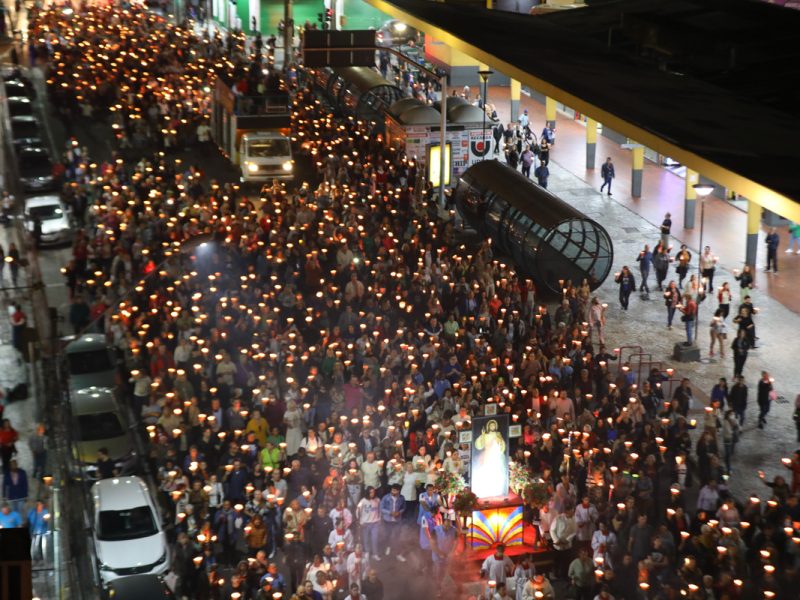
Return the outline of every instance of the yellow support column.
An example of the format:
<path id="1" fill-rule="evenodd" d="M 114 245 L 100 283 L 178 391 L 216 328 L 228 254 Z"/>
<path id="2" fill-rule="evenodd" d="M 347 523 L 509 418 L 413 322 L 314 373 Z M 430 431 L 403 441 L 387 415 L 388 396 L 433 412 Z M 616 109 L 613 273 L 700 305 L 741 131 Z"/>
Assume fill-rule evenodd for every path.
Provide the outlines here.
<path id="1" fill-rule="evenodd" d="M 510 84 L 510 122 L 517 122 L 519 117 L 520 109 L 521 88 L 521 84 L 518 80 L 511 79 Z"/>
<path id="2" fill-rule="evenodd" d="M 587 117 L 586 126 L 586 169 L 594 169 L 595 165 L 597 134 L 597 122 L 593 119 Z"/>
<path id="3" fill-rule="evenodd" d="M 643 175 L 644 157 L 644 146 L 637 144 L 632 147 L 632 182 L 631 195 L 636 198 L 641 197 Z"/>
<path id="4" fill-rule="evenodd" d="M 545 113 L 547 125 L 550 129 L 555 129 L 556 123 L 556 101 L 552 98 L 546 96 L 545 109 Z"/>
<path id="5" fill-rule="evenodd" d="M 756 264 L 758 241 L 761 224 L 762 207 L 751 200 L 748 200 L 747 209 L 747 230 L 745 263 L 751 266 L 752 269 L 755 270 Z"/>
<path id="6" fill-rule="evenodd" d="M 696 191 L 693 186 L 699 182 L 699 176 L 697 172 L 687 169 L 685 180 L 685 193 L 684 216 L 684 227 L 688 229 L 693 229 L 695 225 Z"/>
<path id="7" fill-rule="evenodd" d="M 486 6 L 487 10 L 492 10 L 493 8 L 493 0 L 486 0 Z"/>

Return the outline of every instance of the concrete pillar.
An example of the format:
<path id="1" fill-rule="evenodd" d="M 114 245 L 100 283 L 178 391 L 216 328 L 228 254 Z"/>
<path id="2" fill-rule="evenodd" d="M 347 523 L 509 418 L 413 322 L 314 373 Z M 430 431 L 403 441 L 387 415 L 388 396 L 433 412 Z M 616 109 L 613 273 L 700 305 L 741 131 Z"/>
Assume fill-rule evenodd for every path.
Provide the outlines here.
<path id="1" fill-rule="evenodd" d="M 593 119 L 587 117 L 586 126 L 586 169 L 595 169 L 596 148 L 597 136 L 597 122 Z"/>
<path id="2" fill-rule="evenodd" d="M 761 223 L 761 217 L 762 207 L 751 200 L 748 200 L 747 209 L 747 230 L 745 263 L 751 266 L 752 269 L 755 270 L 756 264 L 758 241 Z"/>
<path id="3" fill-rule="evenodd" d="M 643 175 L 644 157 L 644 146 L 640 145 L 635 145 L 632 149 L 632 182 L 631 195 L 636 198 L 641 197 Z"/>
<path id="4" fill-rule="evenodd" d="M 688 229 L 693 229 L 695 225 L 696 201 L 696 191 L 693 186 L 698 183 L 699 177 L 697 172 L 687 169 L 685 180 L 685 193 L 684 216 L 684 227 Z"/>
<path id="5" fill-rule="evenodd" d="M 545 109 L 545 113 L 547 126 L 552 129 L 555 129 L 556 123 L 556 101 L 552 98 L 546 96 Z"/>
<path id="6" fill-rule="evenodd" d="M 521 84 L 518 80 L 511 79 L 510 84 L 510 122 L 517 122 L 519 117 L 520 109 L 521 88 Z"/>

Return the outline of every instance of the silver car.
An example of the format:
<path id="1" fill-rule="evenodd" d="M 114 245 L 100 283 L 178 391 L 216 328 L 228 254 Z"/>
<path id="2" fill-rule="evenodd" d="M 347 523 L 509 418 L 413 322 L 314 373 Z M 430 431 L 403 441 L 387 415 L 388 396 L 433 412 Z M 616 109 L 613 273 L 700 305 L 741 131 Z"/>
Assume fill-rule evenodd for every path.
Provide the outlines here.
<path id="1" fill-rule="evenodd" d="M 25 226 L 28 232 L 35 237 L 37 236 L 37 220 L 39 229 L 38 240 L 39 245 L 57 244 L 71 241 L 73 231 L 71 211 L 58 196 L 53 195 L 31 197 L 25 200 L 24 217 Z"/>

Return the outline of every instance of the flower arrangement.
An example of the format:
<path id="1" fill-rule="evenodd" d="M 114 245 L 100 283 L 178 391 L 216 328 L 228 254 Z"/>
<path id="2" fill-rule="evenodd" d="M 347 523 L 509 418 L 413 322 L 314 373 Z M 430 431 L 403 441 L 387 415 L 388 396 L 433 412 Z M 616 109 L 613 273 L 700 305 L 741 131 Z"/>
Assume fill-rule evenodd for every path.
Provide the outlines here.
<path id="1" fill-rule="evenodd" d="M 533 483 L 533 478 L 530 469 L 525 465 L 514 461 L 510 461 L 509 466 L 509 486 L 513 492 L 521 496 L 526 488 Z"/>
<path id="2" fill-rule="evenodd" d="M 445 498 L 449 498 L 457 494 L 466 488 L 466 484 L 462 476 L 450 472 L 446 470 L 441 470 L 434 484 L 436 488 Z"/>
<path id="3" fill-rule="evenodd" d="M 478 507 L 478 498 L 470 489 L 465 487 L 455 495 L 452 505 L 454 512 L 458 515 L 462 517 L 470 516 L 474 510 Z"/>
<path id="4" fill-rule="evenodd" d="M 535 508 L 539 508 L 547 503 L 550 499 L 550 495 L 547 483 L 541 479 L 536 479 L 531 481 L 524 489 L 521 495 L 527 504 Z"/>

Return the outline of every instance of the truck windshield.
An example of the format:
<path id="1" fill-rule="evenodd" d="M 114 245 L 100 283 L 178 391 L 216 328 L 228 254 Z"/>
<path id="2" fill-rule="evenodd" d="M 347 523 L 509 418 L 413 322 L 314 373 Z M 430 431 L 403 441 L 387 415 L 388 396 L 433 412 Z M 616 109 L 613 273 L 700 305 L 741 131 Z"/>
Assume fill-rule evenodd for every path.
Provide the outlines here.
<path id="1" fill-rule="evenodd" d="M 290 148 L 288 140 L 281 138 L 265 140 L 248 143 L 248 156 L 254 158 L 274 158 L 290 155 Z"/>

